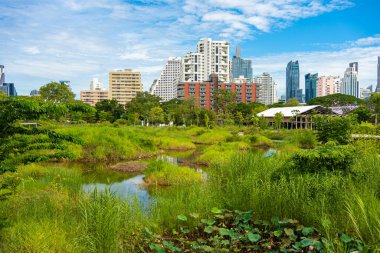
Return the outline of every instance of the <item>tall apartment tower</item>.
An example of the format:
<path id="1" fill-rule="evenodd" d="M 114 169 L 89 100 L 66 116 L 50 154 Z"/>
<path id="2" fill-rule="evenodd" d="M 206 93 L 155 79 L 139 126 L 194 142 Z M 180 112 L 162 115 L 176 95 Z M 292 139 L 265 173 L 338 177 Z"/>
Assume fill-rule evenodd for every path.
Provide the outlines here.
<path id="1" fill-rule="evenodd" d="M 350 63 L 344 74 L 343 80 L 341 93 L 344 94 L 354 96 L 358 98 L 360 97 L 359 90 L 358 71 L 358 64 L 356 63 Z"/>
<path id="2" fill-rule="evenodd" d="M 305 102 L 309 101 L 311 99 L 316 97 L 317 95 L 317 87 L 318 73 L 314 74 L 311 74 L 309 73 L 305 75 Z"/>
<path id="3" fill-rule="evenodd" d="M 109 74 L 109 95 L 110 99 L 116 99 L 119 103 L 124 105 L 131 101 L 136 96 L 138 92 L 142 92 L 141 72 L 132 71 L 131 69 L 112 71 Z"/>
<path id="4" fill-rule="evenodd" d="M 287 66 L 286 71 L 286 99 L 287 101 L 292 98 L 297 98 L 297 91 L 299 94 L 299 85 L 300 81 L 299 70 L 299 62 L 297 61 L 290 61 Z"/>
<path id="5" fill-rule="evenodd" d="M 4 65 L 0 65 L 0 86 L 4 86 L 3 85 L 5 81 L 5 80 Z"/>
<path id="6" fill-rule="evenodd" d="M 322 76 L 318 78 L 316 88 L 316 96 L 319 97 L 330 95 L 337 93 L 340 93 L 341 79 L 339 76 Z"/>
<path id="7" fill-rule="evenodd" d="M 211 74 L 215 74 L 218 75 L 218 79 L 223 82 L 228 82 L 230 79 L 229 74 L 230 76 L 229 61 L 229 43 L 225 41 L 214 41 L 209 38 L 202 38 L 198 43 L 197 48 L 197 52 L 203 56 L 203 74 L 202 81 L 208 80 Z"/>
<path id="8" fill-rule="evenodd" d="M 181 82 L 199 82 L 208 81 L 211 74 L 216 74 L 221 82 L 226 82 L 230 81 L 229 43 L 225 41 L 214 41 L 208 38 L 204 38 L 199 41 L 197 45 L 197 52 L 191 52 L 182 57 L 182 65 L 180 79 Z"/>
<path id="9" fill-rule="evenodd" d="M 374 91 L 379 92 L 380 92 L 380 56 L 378 57 L 377 72 L 377 83 L 376 90 Z"/>
<path id="10" fill-rule="evenodd" d="M 98 78 L 93 78 L 90 84 L 90 90 L 95 90 L 104 91 L 105 89 L 103 83 L 101 81 L 100 82 Z"/>
<path id="11" fill-rule="evenodd" d="M 276 103 L 277 101 L 277 86 L 273 79 L 270 75 L 269 73 L 263 73 L 263 74 L 254 78 L 254 82 L 256 85 L 256 102 L 262 103 L 266 105 L 270 105 Z"/>
<path id="12" fill-rule="evenodd" d="M 182 59 L 178 58 L 170 57 L 161 74 L 160 77 L 152 86 L 150 90 L 150 93 L 160 97 L 162 101 L 168 101 L 177 97 L 177 86 L 180 79 L 182 63 Z"/>
<path id="13" fill-rule="evenodd" d="M 233 56 L 232 63 L 232 78 L 235 79 L 242 77 L 242 76 L 247 79 L 252 80 L 252 61 L 250 60 L 242 59 L 240 56 L 241 50 L 239 46 L 238 48 L 237 46 L 235 55 Z"/>

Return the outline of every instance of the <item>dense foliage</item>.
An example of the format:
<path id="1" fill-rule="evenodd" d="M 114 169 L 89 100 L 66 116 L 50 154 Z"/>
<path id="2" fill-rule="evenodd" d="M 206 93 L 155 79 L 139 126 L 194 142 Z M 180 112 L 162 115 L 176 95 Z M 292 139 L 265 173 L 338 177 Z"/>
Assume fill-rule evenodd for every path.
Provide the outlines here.
<path id="1" fill-rule="evenodd" d="M 335 141 L 340 144 L 346 144 L 351 140 L 352 119 L 348 117 L 339 117 L 329 116 L 327 117 L 319 115 L 315 117 L 315 125 L 316 127 L 318 140 L 323 143 L 326 143 L 330 141 Z"/>
<path id="2" fill-rule="evenodd" d="M 198 218 L 198 214 L 190 214 L 190 218 L 182 214 L 177 216 L 182 224 L 179 231 L 174 231 L 166 237 L 154 236 L 151 231 L 145 230 L 150 239 L 146 244 L 147 250 L 159 253 L 170 252 L 278 252 L 316 252 L 325 253 L 329 251 L 330 244 L 317 229 L 301 225 L 297 220 L 289 219 L 282 219 L 275 217 L 268 221 L 257 219 L 252 211 L 243 212 L 214 208 L 212 209 L 213 217 L 201 220 L 195 228 L 189 228 L 185 226 L 188 220 Z M 348 251 L 364 250 L 364 246 L 360 240 L 356 240 L 344 234 L 339 239 Z"/>
<path id="3" fill-rule="evenodd" d="M 319 105 L 327 107 L 341 106 L 345 106 L 360 105 L 365 104 L 365 101 L 350 95 L 341 94 L 337 93 L 338 94 L 334 94 L 321 97 L 316 97 L 311 99 L 306 103 L 309 105 Z"/>
<path id="4" fill-rule="evenodd" d="M 345 174 L 349 174 L 357 156 L 357 151 L 354 147 L 350 146 L 340 146 L 333 143 L 328 143 L 324 145 L 310 150 L 306 150 L 300 151 L 292 155 L 292 156 L 288 162 L 285 166 L 289 169 L 294 172 L 303 173 L 316 173 L 337 172 L 341 172 Z"/>

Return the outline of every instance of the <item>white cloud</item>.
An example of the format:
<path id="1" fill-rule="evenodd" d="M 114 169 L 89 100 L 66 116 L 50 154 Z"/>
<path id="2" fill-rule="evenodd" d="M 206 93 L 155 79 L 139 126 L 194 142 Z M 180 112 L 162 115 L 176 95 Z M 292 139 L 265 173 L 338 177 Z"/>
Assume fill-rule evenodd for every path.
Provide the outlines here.
<path id="1" fill-rule="evenodd" d="M 359 39 L 353 43 L 354 45 L 361 46 L 366 46 L 379 45 L 380 43 L 380 34 L 377 34 L 371 37 L 363 38 Z"/>
<path id="2" fill-rule="evenodd" d="M 24 52 L 30 55 L 35 55 L 40 54 L 40 51 L 38 47 L 26 47 L 28 48 L 24 48 Z"/>
<path id="3" fill-rule="evenodd" d="M 317 16 L 331 11 L 345 9 L 354 5 L 350 0 L 331 0 L 327 1 L 317 0 L 238 0 L 186 0 L 183 8 L 186 13 L 190 15 L 195 15 L 201 18 L 203 22 L 210 23 L 215 27 L 223 30 L 221 36 L 232 36 L 236 37 L 236 32 L 242 32 L 243 36 L 251 35 L 249 31 L 252 27 L 261 32 L 268 32 L 275 28 L 282 28 L 292 22 L 300 19 Z"/>

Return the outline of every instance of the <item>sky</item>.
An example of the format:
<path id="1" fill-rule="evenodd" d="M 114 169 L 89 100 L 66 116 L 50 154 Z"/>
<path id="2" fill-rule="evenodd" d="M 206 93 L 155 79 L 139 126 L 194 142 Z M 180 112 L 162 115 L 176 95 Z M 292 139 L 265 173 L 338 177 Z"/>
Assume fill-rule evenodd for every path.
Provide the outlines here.
<path id="1" fill-rule="evenodd" d="M 28 95 L 31 91 L 51 81 L 70 80 L 73 91 L 78 95 L 80 90 L 87 89 L 93 77 L 98 77 L 108 88 L 108 74 L 109 70 L 130 68 L 141 72 L 144 90 L 148 90 L 154 79 L 158 78 L 168 58 L 174 56 L 182 56 L 188 52 L 196 50 L 197 41 L 201 38 L 207 37 L 217 40 L 225 40 L 231 43 L 230 53 L 232 57 L 236 46 L 241 46 L 241 57 L 252 59 L 254 76 L 269 71 L 278 85 L 278 95 L 285 94 L 285 71 L 287 63 L 291 60 L 299 60 L 301 76 L 300 88 L 304 88 L 304 75 L 309 72 L 321 75 L 337 75 L 342 76 L 349 63 L 355 61 L 359 62 L 359 80 L 362 87 L 376 84 L 377 58 L 380 54 L 380 0 L 166 0 L 1 0 L 0 9 L 0 65 L 5 65 L 6 82 L 14 82 L 20 95 Z"/>

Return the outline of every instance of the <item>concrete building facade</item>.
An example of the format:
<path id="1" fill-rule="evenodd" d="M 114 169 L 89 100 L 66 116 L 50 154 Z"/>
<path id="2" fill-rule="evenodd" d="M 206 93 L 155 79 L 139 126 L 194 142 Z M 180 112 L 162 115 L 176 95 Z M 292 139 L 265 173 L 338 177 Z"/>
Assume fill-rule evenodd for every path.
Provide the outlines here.
<path id="1" fill-rule="evenodd" d="M 80 100 L 85 103 L 90 104 L 88 105 L 94 106 L 99 102 L 110 99 L 109 98 L 109 92 L 105 90 L 84 90 L 80 91 Z"/>
<path id="2" fill-rule="evenodd" d="M 358 71 L 358 63 L 354 62 L 356 63 L 350 63 L 344 74 L 343 80 L 342 89 L 341 93 L 344 94 L 354 96 L 358 98 L 360 97 L 359 90 Z"/>
<path id="3" fill-rule="evenodd" d="M 266 105 L 270 105 L 276 103 L 278 99 L 277 98 L 277 85 L 269 73 L 263 73 L 263 74 L 254 78 L 254 82 L 257 88 L 256 99 L 257 97 L 256 102 L 262 103 Z"/>
<path id="4" fill-rule="evenodd" d="M 0 87 L 2 87 L 5 81 L 5 78 L 4 65 L 0 65 Z"/>
<path id="5" fill-rule="evenodd" d="M 180 79 L 182 64 L 182 59 L 180 58 L 170 57 L 168 61 L 161 73 L 160 78 L 151 86 L 150 93 L 160 97 L 162 101 L 168 101 L 177 97 L 177 85 Z"/>
<path id="6" fill-rule="evenodd" d="M 97 78 L 93 78 L 90 84 L 90 90 L 97 90 L 104 91 L 105 89 L 104 84 Z"/>
<path id="7" fill-rule="evenodd" d="M 214 95 L 217 90 L 226 90 L 230 91 L 235 92 L 236 96 L 236 102 L 239 103 L 241 102 L 244 103 L 256 102 L 256 85 L 251 83 L 227 83 L 219 81 L 217 76 L 213 76 L 210 81 L 202 82 L 181 82 L 178 84 L 177 93 L 178 99 L 184 100 L 194 96 L 198 106 L 209 110 L 214 110 Z"/>
<path id="8" fill-rule="evenodd" d="M 138 92 L 142 92 L 141 72 L 133 71 L 130 69 L 121 70 L 111 71 L 109 74 L 109 98 L 117 100 L 119 103 L 124 105 L 131 101 L 136 96 Z"/>
<path id="9" fill-rule="evenodd" d="M 318 78 L 316 85 L 316 96 L 318 97 L 330 95 L 338 93 L 340 93 L 341 79 L 339 76 L 322 76 Z"/>

